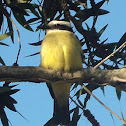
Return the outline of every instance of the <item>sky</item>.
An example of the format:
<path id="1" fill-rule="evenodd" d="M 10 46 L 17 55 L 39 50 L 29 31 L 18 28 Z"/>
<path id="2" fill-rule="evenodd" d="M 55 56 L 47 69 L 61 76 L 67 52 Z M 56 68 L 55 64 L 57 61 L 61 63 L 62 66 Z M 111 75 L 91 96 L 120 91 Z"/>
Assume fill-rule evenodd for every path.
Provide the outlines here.
<path id="1" fill-rule="evenodd" d="M 18 84 L 20 85 L 16 87 L 20 89 L 22 89 L 16 94 L 12 95 L 12 97 L 16 99 L 18 103 L 15 108 L 28 120 L 26 120 L 23 118 L 18 114 L 7 109 L 6 110 L 9 119 L 13 126 L 42 126 L 52 117 L 53 113 L 53 101 L 50 95 L 45 83 L 39 83 L 41 84 L 25 82 L 19 83 L 18 82 L 14 84 Z M 105 4 L 102 8 L 107 10 L 111 12 L 109 14 L 105 16 L 101 16 L 96 26 L 98 32 L 104 25 L 108 24 L 108 26 L 106 30 L 102 36 L 101 35 L 101 40 L 105 40 L 108 36 L 108 42 L 117 42 L 126 31 L 126 18 L 125 14 L 126 10 L 125 4 L 126 6 L 126 0 L 116 1 L 118 0 L 110 0 L 110 2 Z M 28 31 L 22 28 L 20 25 L 16 24 L 17 25 L 20 32 L 21 38 L 22 47 L 20 56 L 18 64 L 21 66 L 39 66 L 40 60 L 40 55 L 37 55 L 33 57 L 25 57 L 27 56 L 40 51 L 40 47 L 37 47 L 28 45 L 28 43 L 31 43 L 39 41 L 38 35 L 38 31 L 37 33 Z M 126 93 L 122 92 L 122 96 L 120 101 L 118 100 L 115 92 L 115 88 L 114 88 L 110 86 L 106 86 L 105 91 L 104 95 L 103 92 L 99 89 L 93 91 L 93 95 L 94 94 L 106 105 L 114 112 L 121 117 L 121 110 L 123 113 L 124 117 L 126 117 L 126 106 L 125 108 L 126 103 L 125 96 L 126 98 Z M 95 116 L 96 120 L 100 123 L 101 126 L 122 126 L 122 124 L 117 118 L 113 116 L 101 105 L 92 97 L 91 98 L 88 102 L 87 109 L 90 109 L 91 113 Z M 18 49 L 18 43 L 15 36 L 15 41 L 14 45 L 9 39 L 7 39 L 3 41 L 10 45 L 10 47 L 0 46 L 0 54 L 7 66 L 10 66 L 15 62 Z M 91 124 L 85 117 L 81 117 L 81 120 L 78 122 L 78 126 L 91 126 Z M 42 36 L 43 38 L 44 32 L 43 31 L 41 38 Z M 2 125 L 0 122 L 0 126 Z M 16 32 L 15 35 L 16 37 Z"/>

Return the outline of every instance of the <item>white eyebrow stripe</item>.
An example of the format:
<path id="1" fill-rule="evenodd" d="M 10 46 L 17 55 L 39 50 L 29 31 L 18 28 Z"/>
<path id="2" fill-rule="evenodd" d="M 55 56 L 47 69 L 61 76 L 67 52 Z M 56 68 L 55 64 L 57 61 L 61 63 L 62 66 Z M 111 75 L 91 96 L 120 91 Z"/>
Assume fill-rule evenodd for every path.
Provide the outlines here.
<path id="1" fill-rule="evenodd" d="M 48 26 L 52 26 L 58 24 L 62 25 L 66 25 L 67 27 L 71 27 L 70 23 L 66 21 L 60 21 L 54 20 L 50 22 L 49 21 Z"/>

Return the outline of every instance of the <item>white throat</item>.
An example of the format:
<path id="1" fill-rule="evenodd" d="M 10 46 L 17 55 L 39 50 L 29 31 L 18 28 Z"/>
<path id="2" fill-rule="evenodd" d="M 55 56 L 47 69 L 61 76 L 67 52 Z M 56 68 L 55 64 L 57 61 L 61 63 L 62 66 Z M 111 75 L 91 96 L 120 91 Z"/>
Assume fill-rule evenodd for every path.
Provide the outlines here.
<path id="1" fill-rule="evenodd" d="M 71 32 L 67 30 L 54 29 L 48 29 L 50 30 L 46 30 L 46 34 L 50 33 L 59 32 Z"/>

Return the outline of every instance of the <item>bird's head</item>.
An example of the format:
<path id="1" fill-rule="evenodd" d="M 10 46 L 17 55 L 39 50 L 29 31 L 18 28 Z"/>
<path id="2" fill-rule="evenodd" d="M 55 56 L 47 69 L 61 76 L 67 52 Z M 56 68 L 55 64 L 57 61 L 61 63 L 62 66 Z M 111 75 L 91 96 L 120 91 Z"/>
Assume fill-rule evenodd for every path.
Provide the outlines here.
<path id="1" fill-rule="evenodd" d="M 64 30 L 71 31 L 72 33 L 72 29 L 70 23 L 71 22 L 59 20 L 53 20 L 51 21 L 47 24 L 40 26 L 39 25 L 39 29 L 42 29 L 46 31 L 46 33 L 51 30 L 51 31 L 56 30 Z"/>

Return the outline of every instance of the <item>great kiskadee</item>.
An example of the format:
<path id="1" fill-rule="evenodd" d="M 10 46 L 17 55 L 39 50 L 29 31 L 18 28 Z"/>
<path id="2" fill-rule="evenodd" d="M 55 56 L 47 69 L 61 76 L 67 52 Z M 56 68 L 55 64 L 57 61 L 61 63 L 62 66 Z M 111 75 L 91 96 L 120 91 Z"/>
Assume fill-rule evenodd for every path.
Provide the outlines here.
<path id="1" fill-rule="evenodd" d="M 81 49 L 81 45 L 78 39 L 73 32 L 69 22 L 65 21 L 60 21 L 54 20 L 50 22 L 44 27 L 46 31 L 46 34 L 44 38 L 42 43 L 40 52 L 41 60 L 40 66 L 46 69 L 53 69 L 54 71 L 58 71 L 60 72 L 65 71 L 76 70 L 82 68 L 82 60 L 81 55 L 82 51 Z M 52 84 L 47 84 L 48 87 L 51 95 L 54 100 L 54 109 L 53 116 L 54 124 L 57 125 L 59 124 L 64 125 L 68 125 L 70 121 L 69 106 L 69 96 L 71 84 L 69 83 L 65 84 L 55 83 L 50 83 Z"/>

